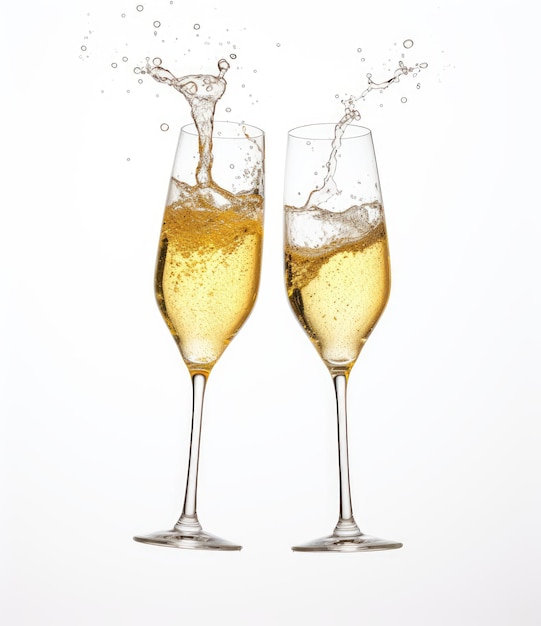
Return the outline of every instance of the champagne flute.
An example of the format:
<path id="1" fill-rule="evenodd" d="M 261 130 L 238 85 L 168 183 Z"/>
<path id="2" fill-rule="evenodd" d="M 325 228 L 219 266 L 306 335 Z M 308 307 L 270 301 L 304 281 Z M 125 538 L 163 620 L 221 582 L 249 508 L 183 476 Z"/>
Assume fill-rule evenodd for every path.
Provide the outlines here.
<path id="1" fill-rule="evenodd" d="M 347 552 L 399 548 L 403 544 L 366 535 L 361 532 L 354 519 L 351 500 L 348 455 L 346 402 L 348 378 L 363 346 L 385 308 L 390 291 L 390 267 L 384 215 L 376 162 L 371 133 L 368 129 L 353 125 L 345 118 L 338 124 L 314 124 L 289 131 L 287 148 L 284 197 L 285 235 L 285 279 L 289 301 L 293 311 L 330 372 L 335 388 L 338 428 L 339 491 L 339 520 L 331 535 L 291 548 L 296 551 L 330 551 Z"/>
<path id="2" fill-rule="evenodd" d="M 181 548 L 219 550 L 240 550 L 241 546 L 203 531 L 196 512 L 197 481 L 204 393 L 209 374 L 223 352 L 250 314 L 256 298 L 259 283 L 263 234 L 264 132 L 254 127 L 230 122 L 215 122 L 211 138 L 201 138 L 194 123 L 184 127 L 181 131 L 165 208 L 155 275 L 155 293 L 161 313 L 179 349 L 191 376 L 193 393 L 192 427 L 184 504 L 180 518 L 172 529 L 134 538 L 138 542 Z"/>

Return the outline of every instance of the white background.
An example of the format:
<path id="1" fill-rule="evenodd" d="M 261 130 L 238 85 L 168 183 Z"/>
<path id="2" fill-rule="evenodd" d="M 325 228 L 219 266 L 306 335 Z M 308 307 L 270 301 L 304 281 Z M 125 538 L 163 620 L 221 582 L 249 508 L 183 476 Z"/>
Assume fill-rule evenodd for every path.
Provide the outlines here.
<path id="1" fill-rule="evenodd" d="M 539 99 L 538 22 L 530 1 L 399 0 L 266 3 L 150 0 L 105 2 L 29 1 L 2 10 L 1 222 L 2 318 L 1 456 L 1 622 L 8 625 L 239 624 L 534 626 L 541 623 L 539 324 Z M 133 543 L 131 535 L 171 527 L 180 512 L 187 458 L 191 394 L 189 377 L 156 307 L 153 294 L 154 260 L 168 180 L 180 127 L 190 121 L 187 105 L 178 92 L 147 80 L 140 86 L 132 69 L 147 56 L 160 58 L 175 74 L 216 73 L 218 58 L 229 58 L 228 88 L 216 118 L 249 121 L 267 132 L 266 236 L 261 291 L 252 315 L 210 376 L 204 421 L 198 510 L 205 529 L 244 544 L 241 553 L 208 553 L 165 549 Z M 349 399 L 352 490 L 355 515 L 364 532 L 403 541 L 404 549 L 387 552 L 315 555 L 290 552 L 290 546 L 330 532 L 337 518 L 337 472 L 333 394 L 330 377 L 290 311 L 282 282 L 282 182 L 287 130 L 297 125 L 340 118 L 340 97 L 364 90 L 367 71 L 386 80 L 404 52 L 406 63 L 428 62 L 429 68 L 360 104 L 364 123 L 373 130 L 391 244 L 393 287 L 390 303 L 353 371 Z M 409 37 L 416 43 L 409 51 L 401 43 Z"/>

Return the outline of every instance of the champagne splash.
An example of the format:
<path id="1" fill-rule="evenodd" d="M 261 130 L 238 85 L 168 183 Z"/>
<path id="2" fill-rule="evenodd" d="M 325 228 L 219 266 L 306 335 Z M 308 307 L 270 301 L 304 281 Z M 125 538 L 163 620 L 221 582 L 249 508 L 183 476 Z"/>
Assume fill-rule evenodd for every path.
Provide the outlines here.
<path id="1" fill-rule="evenodd" d="M 147 73 L 158 82 L 172 86 L 184 96 L 190 105 L 192 117 L 195 123 L 199 136 L 200 147 L 199 154 L 199 161 L 196 171 L 196 180 L 199 185 L 206 186 L 211 183 L 212 153 L 212 139 L 214 115 L 217 102 L 225 92 L 227 84 L 224 77 L 230 66 L 226 59 L 221 59 L 218 63 L 219 74 L 217 76 L 204 74 L 188 75 L 178 78 L 173 73 L 161 66 L 161 59 L 154 59 L 154 65 L 147 63 L 146 68 L 140 70 L 140 73 Z"/>
<path id="2" fill-rule="evenodd" d="M 399 65 L 390 78 L 380 82 L 373 81 L 371 74 L 367 74 L 368 85 L 359 96 L 352 96 L 341 102 L 344 106 L 344 114 L 336 125 L 329 158 L 326 164 L 327 171 L 321 188 L 312 191 L 302 209 L 316 208 L 333 197 L 341 194 L 336 184 L 334 177 L 338 163 L 337 157 L 345 130 L 350 123 L 361 120 L 361 115 L 356 106 L 356 102 L 365 98 L 371 92 L 375 90 L 382 91 L 399 82 L 401 77 L 411 74 L 417 75 L 420 70 L 428 67 L 427 62 L 419 63 L 412 67 L 408 67 L 403 61 L 399 61 Z M 413 41 L 409 39 L 403 43 L 405 48 L 413 47 Z M 402 102 L 407 101 L 403 97 Z"/>

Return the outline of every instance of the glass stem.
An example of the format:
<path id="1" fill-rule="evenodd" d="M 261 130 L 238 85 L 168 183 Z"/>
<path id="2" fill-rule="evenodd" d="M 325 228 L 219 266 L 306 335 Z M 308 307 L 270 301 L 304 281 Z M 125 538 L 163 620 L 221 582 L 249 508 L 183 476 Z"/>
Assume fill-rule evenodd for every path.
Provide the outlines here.
<path id="1" fill-rule="evenodd" d="M 197 517 L 196 508 L 198 472 L 202 419 L 203 403 L 207 377 L 202 374 L 193 374 L 192 379 L 193 400 L 192 411 L 192 423 L 189 458 L 185 496 L 183 510 L 179 519 L 175 526 L 177 530 L 192 532 L 196 533 L 201 531 L 202 529 Z"/>
<path id="2" fill-rule="evenodd" d="M 333 534 L 342 537 L 360 536 L 362 534 L 353 517 L 351 498 L 350 485 L 348 451 L 347 422 L 347 377 L 343 374 L 339 374 L 333 376 L 337 408 L 338 440 L 339 477 L 340 495 L 340 501 L 339 520 Z"/>

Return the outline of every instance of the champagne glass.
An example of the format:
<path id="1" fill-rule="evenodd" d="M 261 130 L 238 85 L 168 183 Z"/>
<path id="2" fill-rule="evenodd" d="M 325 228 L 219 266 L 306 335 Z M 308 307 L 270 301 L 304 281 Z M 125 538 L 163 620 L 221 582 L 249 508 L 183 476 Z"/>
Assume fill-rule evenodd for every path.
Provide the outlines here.
<path id="1" fill-rule="evenodd" d="M 193 396 L 192 425 L 184 504 L 180 518 L 172 529 L 134 538 L 138 542 L 181 548 L 219 550 L 240 550 L 241 546 L 203 531 L 196 512 L 197 482 L 204 392 L 209 374 L 223 352 L 250 314 L 257 295 L 260 273 L 263 230 L 264 133 L 255 127 L 231 122 L 215 122 L 211 137 L 200 137 L 195 125 L 191 124 L 181 129 L 164 215 L 155 274 L 155 292 L 160 311 L 179 348 L 192 380 Z"/>
<path id="2" fill-rule="evenodd" d="M 358 527 L 353 516 L 351 499 L 348 456 L 346 399 L 348 378 L 363 346 L 385 308 L 390 291 L 390 267 L 383 207 L 374 149 L 370 130 L 354 125 L 344 118 L 340 124 L 314 124 L 289 131 L 287 148 L 284 197 L 285 233 L 285 278 L 290 306 L 330 372 L 334 385 L 337 409 L 339 478 L 339 520 L 331 535 L 291 548 L 296 551 L 330 551 L 347 552 L 399 548 L 403 544 L 366 535 Z"/>

